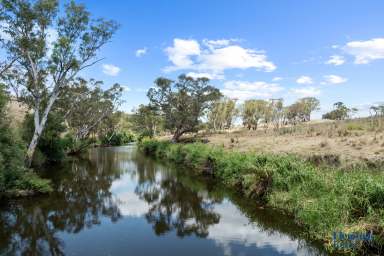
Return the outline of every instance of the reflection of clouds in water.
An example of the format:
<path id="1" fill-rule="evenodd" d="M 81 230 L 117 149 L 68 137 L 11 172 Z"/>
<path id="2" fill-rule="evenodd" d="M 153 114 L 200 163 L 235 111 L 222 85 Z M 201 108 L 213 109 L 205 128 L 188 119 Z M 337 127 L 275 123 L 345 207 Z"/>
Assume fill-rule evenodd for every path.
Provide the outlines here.
<path id="1" fill-rule="evenodd" d="M 136 217 L 140 217 L 147 213 L 149 209 L 149 205 L 144 201 L 139 198 L 134 192 L 130 191 L 129 192 L 123 193 L 116 196 L 116 201 L 119 207 L 120 212 L 123 216 Z"/>
<path id="2" fill-rule="evenodd" d="M 215 206 L 215 212 L 220 213 L 220 223 L 212 226 L 209 229 L 209 233 L 208 238 L 213 239 L 219 246 L 223 247 L 225 255 L 232 255 L 231 244 L 241 244 L 247 246 L 256 246 L 260 248 L 265 247 L 274 248 L 278 253 L 285 254 L 308 255 L 308 253 L 304 248 L 300 248 L 299 242 L 296 240 L 292 240 L 286 235 L 277 232 L 271 233 L 262 230 L 258 227 L 249 223 L 248 218 L 241 213 L 234 205 L 228 202 L 224 202 L 221 204 Z"/>
<path id="3" fill-rule="evenodd" d="M 149 208 L 148 204 L 144 201 L 140 199 L 138 195 L 136 195 L 134 191 L 137 184 L 137 178 L 133 178 L 130 173 L 126 173 L 119 178 L 121 179 L 116 180 L 112 183 L 111 190 L 113 197 L 117 204 L 119 208 L 120 212 L 123 216 L 140 217 L 147 213 Z"/>
<path id="4" fill-rule="evenodd" d="M 110 190 L 113 194 L 113 198 L 118 206 L 120 211 L 123 216 L 140 217 L 147 213 L 149 209 L 148 203 L 144 200 L 140 199 L 138 195 L 134 192 L 138 182 L 138 176 L 132 176 L 132 172 L 128 172 L 120 177 L 120 179 L 116 180 L 112 183 L 111 190 Z M 155 184 L 161 181 L 162 177 L 161 173 L 156 173 L 155 178 Z"/>

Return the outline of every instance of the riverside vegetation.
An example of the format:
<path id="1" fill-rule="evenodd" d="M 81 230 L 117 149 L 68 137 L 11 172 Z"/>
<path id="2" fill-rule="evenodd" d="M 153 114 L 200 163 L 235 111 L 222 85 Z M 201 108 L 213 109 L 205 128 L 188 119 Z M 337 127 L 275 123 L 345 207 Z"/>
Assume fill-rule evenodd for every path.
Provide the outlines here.
<path id="1" fill-rule="evenodd" d="M 377 173 L 366 170 L 356 170 L 344 171 L 328 167 L 319 168 L 307 161 L 292 155 L 278 155 L 250 152 L 246 153 L 226 150 L 220 147 L 210 146 L 202 143 L 178 144 L 151 139 L 143 139 L 139 145 L 140 149 L 147 154 L 168 160 L 188 167 L 195 171 L 212 175 L 220 180 L 230 188 L 234 189 L 250 199 L 255 199 L 268 206 L 280 209 L 294 217 L 296 222 L 303 227 L 310 238 L 323 241 L 329 251 L 333 251 L 332 236 L 334 231 L 340 231 L 346 233 L 373 231 L 373 243 L 357 242 L 356 247 L 343 252 L 354 254 L 366 253 L 370 251 L 383 252 L 384 204 L 384 177 L 382 173 Z"/>

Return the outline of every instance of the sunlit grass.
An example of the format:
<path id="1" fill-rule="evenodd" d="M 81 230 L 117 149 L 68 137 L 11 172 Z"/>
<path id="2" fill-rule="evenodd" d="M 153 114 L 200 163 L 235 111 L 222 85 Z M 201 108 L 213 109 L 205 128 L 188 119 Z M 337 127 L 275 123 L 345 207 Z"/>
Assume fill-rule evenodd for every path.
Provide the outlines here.
<path id="1" fill-rule="evenodd" d="M 210 170 L 213 175 L 232 188 L 252 199 L 258 200 L 268 205 L 282 210 L 294 216 L 296 222 L 303 226 L 310 237 L 323 241 L 329 245 L 328 249 L 332 250 L 331 238 L 334 231 L 351 232 L 364 232 L 374 230 L 374 247 L 383 247 L 384 207 L 384 175 L 372 172 L 365 169 L 347 171 L 331 168 L 320 168 L 300 158 L 290 155 L 279 155 L 237 152 L 226 151 L 219 147 L 214 147 L 199 143 L 187 144 L 173 144 L 164 141 L 144 140 L 140 144 L 140 148 L 146 153 L 184 165 L 197 171 Z"/>

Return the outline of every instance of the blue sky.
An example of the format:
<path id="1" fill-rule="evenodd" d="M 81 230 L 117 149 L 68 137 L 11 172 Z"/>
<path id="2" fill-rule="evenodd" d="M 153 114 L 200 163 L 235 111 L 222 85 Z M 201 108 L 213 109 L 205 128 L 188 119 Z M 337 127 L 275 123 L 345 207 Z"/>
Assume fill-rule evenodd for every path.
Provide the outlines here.
<path id="1" fill-rule="evenodd" d="M 212 84 L 218 87 L 228 96 L 243 100 L 253 98 L 271 98 L 284 97 L 286 105 L 301 97 L 314 96 L 320 99 L 323 112 L 329 110 L 335 101 L 344 101 L 347 105 L 366 109 L 368 105 L 383 101 L 384 59 L 384 1 L 375 0 L 359 1 L 330 0 L 314 1 L 278 0 L 252 1 L 125 1 L 121 0 L 99 1 L 82 1 L 94 16 L 113 19 L 119 23 L 121 27 L 110 43 L 102 49 L 99 56 L 105 58 L 102 62 L 87 70 L 83 76 L 103 80 L 107 86 L 116 82 L 128 88 L 124 93 L 125 104 L 120 108 L 127 111 L 140 104 L 147 102 L 146 91 L 152 86 L 155 79 L 160 76 L 175 78 L 182 73 L 190 74 L 195 76 L 204 75 L 212 78 Z"/>

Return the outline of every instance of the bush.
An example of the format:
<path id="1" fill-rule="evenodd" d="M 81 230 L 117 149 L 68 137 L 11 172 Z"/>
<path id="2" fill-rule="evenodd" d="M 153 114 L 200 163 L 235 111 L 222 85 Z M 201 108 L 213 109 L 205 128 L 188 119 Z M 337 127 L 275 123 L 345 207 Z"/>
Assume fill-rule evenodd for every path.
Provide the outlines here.
<path id="1" fill-rule="evenodd" d="M 134 136 L 132 133 L 122 132 L 115 132 L 111 133 L 108 133 L 101 138 L 101 143 L 104 145 L 115 146 L 119 146 L 127 144 L 134 141 Z"/>

